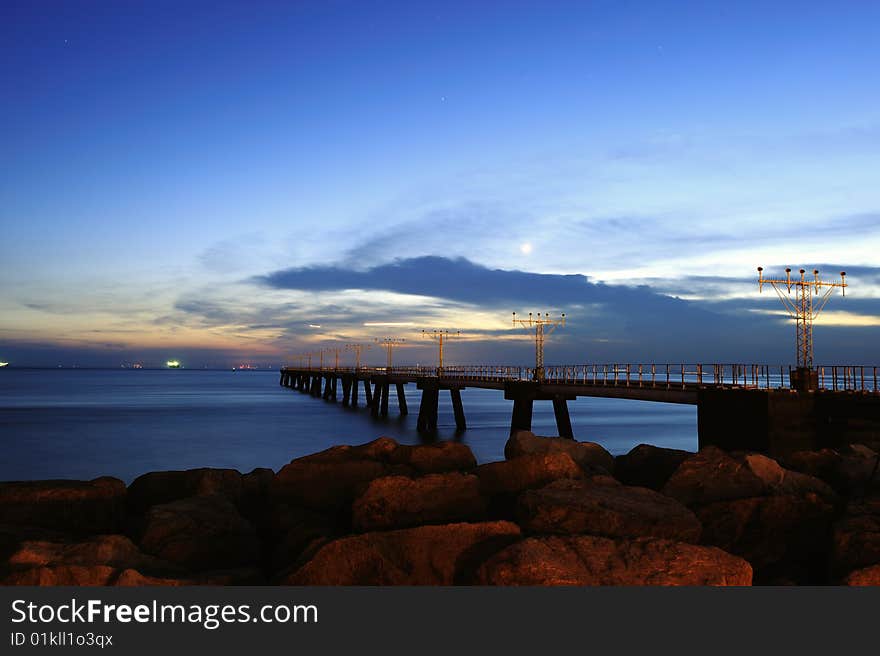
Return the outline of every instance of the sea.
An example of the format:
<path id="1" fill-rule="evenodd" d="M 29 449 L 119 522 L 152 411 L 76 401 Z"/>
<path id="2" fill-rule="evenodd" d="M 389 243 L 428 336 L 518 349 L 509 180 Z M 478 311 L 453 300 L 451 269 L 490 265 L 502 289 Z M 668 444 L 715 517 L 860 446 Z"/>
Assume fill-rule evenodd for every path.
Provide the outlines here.
<path id="1" fill-rule="evenodd" d="M 386 435 L 408 445 L 434 440 L 458 440 L 470 446 L 479 463 L 502 459 L 513 405 L 497 390 L 465 389 L 462 394 L 468 429 L 457 433 L 448 393 L 441 395 L 437 436 L 423 438 L 415 431 L 420 392 L 412 385 L 405 386 L 410 415 L 398 416 L 396 394 L 391 389 L 388 418 L 373 418 L 365 407 L 349 408 L 279 386 L 278 372 L 253 370 L 38 369 L 0 369 L 0 481 L 47 479 L 90 479 L 107 474 L 129 482 L 145 472 L 206 467 L 233 468 L 245 473 L 261 466 L 277 471 L 292 459 L 342 444 L 358 445 Z M 613 399 L 581 398 L 568 402 L 576 440 L 597 442 L 617 456 L 642 443 L 694 451 L 698 448 L 696 406 Z M 557 435 L 551 402 L 535 401 L 532 430 L 539 435 Z"/>

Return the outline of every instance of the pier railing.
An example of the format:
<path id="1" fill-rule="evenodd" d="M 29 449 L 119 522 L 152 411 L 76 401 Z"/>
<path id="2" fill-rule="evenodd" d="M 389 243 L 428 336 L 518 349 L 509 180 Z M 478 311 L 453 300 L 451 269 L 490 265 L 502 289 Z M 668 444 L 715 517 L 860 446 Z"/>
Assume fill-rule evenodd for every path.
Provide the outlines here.
<path id="1" fill-rule="evenodd" d="M 503 383 L 509 381 L 526 381 L 539 379 L 543 384 L 558 385 L 633 387 L 673 390 L 705 387 L 755 389 L 791 389 L 796 375 L 794 366 L 782 365 L 715 363 L 710 364 L 694 363 L 593 363 L 573 365 L 553 365 L 544 367 L 542 375 L 536 378 L 534 368 L 511 365 L 456 365 L 442 368 L 422 366 L 368 367 L 350 367 L 311 369 L 315 373 L 410 377 L 435 377 L 463 383 Z M 860 365 L 824 365 L 815 368 L 819 390 L 880 393 L 878 382 L 880 367 Z"/>

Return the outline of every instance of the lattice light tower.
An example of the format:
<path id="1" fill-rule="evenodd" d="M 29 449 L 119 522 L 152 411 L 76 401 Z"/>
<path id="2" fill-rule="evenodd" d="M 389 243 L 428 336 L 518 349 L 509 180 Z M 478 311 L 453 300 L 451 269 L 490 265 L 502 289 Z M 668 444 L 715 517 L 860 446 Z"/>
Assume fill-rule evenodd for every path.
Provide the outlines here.
<path id="1" fill-rule="evenodd" d="M 382 338 L 376 338 L 375 342 L 386 349 L 387 357 L 387 367 L 390 371 L 392 367 L 393 357 L 393 351 L 395 347 L 405 342 L 405 339 L 393 337 L 386 337 Z"/>
<path id="2" fill-rule="evenodd" d="M 421 332 L 423 336 L 438 342 L 438 372 L 442 372 L 443 368 L 443 356 L 444 344 L 449 338 L 453 338 L 461 336 L 461 331 L 456 331 L 452 332 L 448 330 L 441 330 L 436 329 L 432 330 L 422 330 Z"/>
<path id="3" fill-rule="evenodd" d="M 536 351 L 536 361 L 533 379 L 541 382 L 544 378 L 544 345 L 545 337 L 553 333 L 557 327 L 565 325 L 565 314 L 561 313 L 561 318 L 557 319 L 552 319 L 548 313 L 542 314 L 540 313 L 534 314 L 530 312 L 527 319 L 517 319 L 516 312 L 513 312 L 513 327 L 519 326 L 530 331 L 534 328 L 535 343 Z"/>
<path id="4" fill-rule="evenodd" d="M 361 368 L 361 353 L 372 348 L 372 344 L 350 343 L 345 346 L 345 350 L 348 351 L 354 352 L 355 356 L 355 369 L 358 370 Z"/>
<path id="5" fill-rule="evenodd" d="M 807 279 L 805 269 L 799 269 L 800 278 L 792 279 L 790 267 L 785 269 L 786 277 L 782 279 L 768 279 L 763 277 L 763 268 L 758 266 L 759 280 L 759 293 L 765 284 L 771 284 L 791 317 L 796 321 L 797 365 L 799 370 L 811 370 L 813 366 L 813 321 L 824 308 L 835 288 L 841 288 L 843 296 L 847 287 L 845 271 L 840 272 L 841 282 L 827 282 L 819 280 L 819 270 L 813 270 L 813 279 Z M 792 299 L 792 288 L 796 290 Z"/>

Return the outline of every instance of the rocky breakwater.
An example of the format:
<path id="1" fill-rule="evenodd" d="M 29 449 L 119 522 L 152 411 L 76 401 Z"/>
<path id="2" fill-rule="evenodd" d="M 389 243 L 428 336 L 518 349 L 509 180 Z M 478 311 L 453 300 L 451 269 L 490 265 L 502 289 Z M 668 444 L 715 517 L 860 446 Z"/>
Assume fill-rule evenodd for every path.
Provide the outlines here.
<path id="1" fill-rule="evenodd" d="M 221 469 L 154 472 L 139 477 L 128 487 L 116 479 L 0 483 L 0 583 L 8 585 L 196 585 L 200 584 L 371 585 L 748 585 L 754 583 L 880 583 L 880 490 L 869 483 L 878 456 L 863 445 L 842 451 L 801 452 L 781 463 L 755 453 L 727 453 L 712 447 L 695 454 L 643 445 L 616 459 L 599 445 L 520 432 L 507 441 L 504 461 L 478 465 L 468 446 L 450 441 L 409 447 L 384 437 L 359 446 L 340 446 L 292 461 L 277 472 L 261 468 L 247 474 Z"/>

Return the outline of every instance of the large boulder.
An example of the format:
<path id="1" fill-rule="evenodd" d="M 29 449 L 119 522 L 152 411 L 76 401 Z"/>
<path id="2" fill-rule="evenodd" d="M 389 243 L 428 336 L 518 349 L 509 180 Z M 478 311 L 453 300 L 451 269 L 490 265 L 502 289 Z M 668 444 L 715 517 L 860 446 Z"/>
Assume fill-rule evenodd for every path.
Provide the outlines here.
<path id="1" fill-rule="evenodd" d="M 568 438 L 538 436 L 529 431 L 520 430 L 515 432 L 508 440 L 505 446 L 505 457 L 509 460 L 525 455 L 557 453 L 566 453 L 580 466 L 587 471 L 591 471 L 597 467 L 609 473 L 614 471 L 614 459 L 608 451 L 598 444 L 590 442 L 579 442 Z"/>
<path id="2" fill-rule="evenodd" d="M 319 453 L 296 459 L 281 469 L 275 477 L 272 488 L 273 497 L 313 509 L 330 511 L 344 509 L 364 490 L 370 481 L 389 475 L 412 475 L 472 470 L 476 464 L 473 454 L 467 446 L 459 443 L 449 442 L 413 446 L 401 445 L 389 438 L 384 437 L 359 446 L 336 446 Z"/>
<path id="3" fill-rule="evenodd" d="M 519 499 L 517 513 L 518 521 L 525 530 L 532 533 L 567 534 L 588 534 L 612 537 L 652 537 L 673 539 L 685 542 L 698 542 L 701 532 L 701 525 L 692 511 L 673 499 L 646 488 L 618 485 L 600 484 L 590 481 L 558 480 L 543 488 L 524 492 Z"/>
<path id="4" fill-rule="evenodd" d="M 732 454 L 745 464 L 753 474 L 763 481 L 766 494 L 787 495 L 803 495 L 816 494 L 830 503 L 838 503 L 838 497 L 829 485 L 816 477 L 784 468 L 775 460 L 765 455 L 756 453 Z"/>
<path id="5" fill-rule="evenodd" d="M 486 502 L 480 493 L 480 481 L 475 475 L 454 472 L 439 474 L 431 474 L 416 478 L 401 476 L 389 476 L 373 480 L 362 495 L 354 502 L 352 510 L 352 525 L 356 531 L 367 531 L 409 527 L 427 524 L 442 524 L 464 521 L 474 521 L 484 519 L 486 514 Z"/>
<path id="6" fill-rule="evenodd" d="M 90 481 L 60 480 L 0 483 L 0 524 L 37 526 L 79 534 L 116 533 L 121 530 L 125 515 L 126 488 L 122 481 L 112 477 L 101 477 Z"/>
<path id="7" fill-rule="evenodd" d="M 584 476 L 583 470 L 566 452 L 534 454 L 520 456 L 506 461 L 487 463 L 476 468 L 474 472 L 479 479 L 483 494 L 487 496 L 500 495 L 516 495 L 528 489 L 542 487 L 558 479 L 578 479 Z"/>
<path id="8" fill-rule="evenodd" d="M 126 587 L 158 586 L 173 587 L 200 585 L 211 586 L 259 586 L 267 584 L 265 577 L 258 568 L 239 568 L 230 570 L 222 570 L 197 573 L 186 576 L 172 577 L 165 576 L 161 577 L 145 575 L 136 570 L 128 569 L 121 571 L 111 585 Z"/>
<path id="9" fill-rule="evenodd" d="M 145 515 L 139 543 L 142 550 L 164 560 L 195 570 L 227 569 L 246 566 L 257 562 L 260 556 L 260 544 L 252 525 L 240 516 L 234 505 L 222 495 L 185 498 L 166 504 L 152 506 Z"/>
<path id="10" fill-rule="evenodd" d="M 880 564 L 880 496 L 874 496 L 851 502 L 842 517 L 834 523 L 832 542 L 832 572 L 836 577 L 841 578 L 851 571 Z"/>
<path id="11" fill-rule="evenodd" d="M 241 499 L 238 505 L 241 514 L 256 526 L 261 527 L 268 523 L 272 510 L 272 489 L 275 477 L 274 471 L 267 468 L 257 468 L 248 473 L 241 476 Z"/>
<path id="12" fill-rule="evenodd" d="M 11 585 L 107 585 L 113 582 L 115 574 L 125 569 L 132 568 L 161 575 L 179 574 L 179 570 L 168 563 L 143 553 L 127 537 L 120 535 L 98 535 L 74 542 L 68 541 L 28 540 L 21 542 L 17 550 L 10 555 L 0 570 L 0 582 Z"/>
<path id="13" fill-rule="evenodd" d="M 812 451 L 799 451 L 791 453 L 784 458 L 783 463 L 787 468 L 821 479 L 839 493 L 846 496 L 857 494 L 861 495 L 880 488 L 880 474 L 877 470 L 878 461 L 875 452 L 859 444 L 837 450 L 828 448 Z"/>
<path id="14" fill-rule="evenodd" d="M 793 495 L 784 494 L 720 501 L 699 507 L 695 512 L 703 525 L 702 542 L 743 557 L 750 562 L 762 581 L 769 582 L 781 577 L 806 583 L 822 582 L 828 550 L 828 539 L 835 507 L 815 493 Z"/>
<path id="15" fill-rule="evenodd" d="M 0 563 L 4 562 L 19 549 L 24 542 L 35 541 L 65 542 L 74 539 L 71 534 L 43 527 L 11 524 L 0 524 Z"/>
<path id="16" fill-rule="evenodd" d="M 852 571 L 844 580 L 844 584 L 850 586 L 876 586 L 880 585 L 880 564 Z"/>
<path id="17" fill-rule="evenodd" d="M 669 496 L 690 507 L 719 501 L 758 496 L 765 493 L 766 485 L 745 463 L 737 460 L 717 447 L 709 446 L 684 460 L 664 485 L 661 490 L 663 494 Z"/>
<path id="18" fill-rule="evenodd" d="M 160 471 L 143 474 L 134 480 L 128 488 L 128 505 L 130 513 L 141 514 L 154 505 L 164 504 L 187 497 L 220 495 L 235 504 L 239 504 L 242 496 L 242 476 L 237 470 L 225 469 L 200 468 L 184 471 Z"/>
<path id="19" fill-rule="evenodd" d="M 37 541 L 24 541 L 16 551 L 7 558 L 6 563 L 10 568 L 21 569 L 53 565 L 105 565 L 120 568 L 157 569 L 168 569 L 167 564 L 143 553 L 128 537 L 121 535 L 99 535 L 75 542 Z"/>
<path id="20" fill-rule="evenodd" d="M 281 584 L 296 585 L 448 585 L 469 580 L 479 563 L 520 537 L 519 527 L 509 522 L 464 523 L 436 526 L 427 526 L 384 532 L 376 532 L 342 538 L 325 545 L 302 568 L 281 580 Z"/>
<path id="21" fill-rule="evenodd" d="M 647 444 L 639 444 L 628 453 L 615 458 L 615 466 L 614 473 L 616 478 L 626 485 L 645 487 L 659 491 L 672 475 L 682 462 L 693 454 L 687 451 L 658 447 Z"/>
<path id="22" fill-rule="evenodd" d="M 392 474 L 413 474 L 413 468 L 405 464 L 392 462 L 392 456 L 398 447 L 397 443 L 389 438 L 381 438 L 360 446 L 336 446 L 319 453 L 295 459 L 278 472 L 272 485 L 272 495 L 278 500 L 318 510 L 338 510 L 350 504 L 363 490 L 371 480 Z"/>
<path id="23" fill-rule="evenodd" d="M 272 507 L 271 519 L 264 542 L 269 548 L 269 562 L 271 570 L 275 573 L 289 571 L 298 567 L 308 560 L 323 545 L 347 532 L 347 527 L 341 526 L 335 516 L 289 504 L 279 504 Z"/>
<path id="24" fill-rule="evenodd" d="M 0 585 L 17 586 L 108 586 L 114 584 L 120 573 L 119 568 L 103 565 L 52 565 L 12 571 L 0 578 Z"/>
<path id="25" fill-rule="evenodd" d="M 716 548 L 652 538 L 618 539 L 584 535 L 534 537 L 515 543 L 491 557 L 477 570 L 476 583 L 484 585 L 666 585 L 751 585 L 752 569 L 746 561 Z"/>
<path id="26" fill-rule="evenodd" d="M 49 565 L 25 570 L 15 571 L 0 578 L 0 585 L 38 586 L 182 586 L 205 585 L 218 586 L 241 585 L 266 585 L 266 579 L 258 569 L 252 568 L 167 576 L 151 576 L 130 568 L 123 569 L 105 565 Z"/>
<path id="27" fill-rule="evenodd" d="M 440 473 L 456 471 L 468 471 L 476 467 L 476 460 L 470 448 L 466 445 L 459 442 L 447 441 L 440 441 L 435 443 L 411 446 L 407 445 L 399 445 L 390 454 L 390 461 L 394 464 L 410 466 L 415 472 L 423 474 L 432 473 Z"/>

